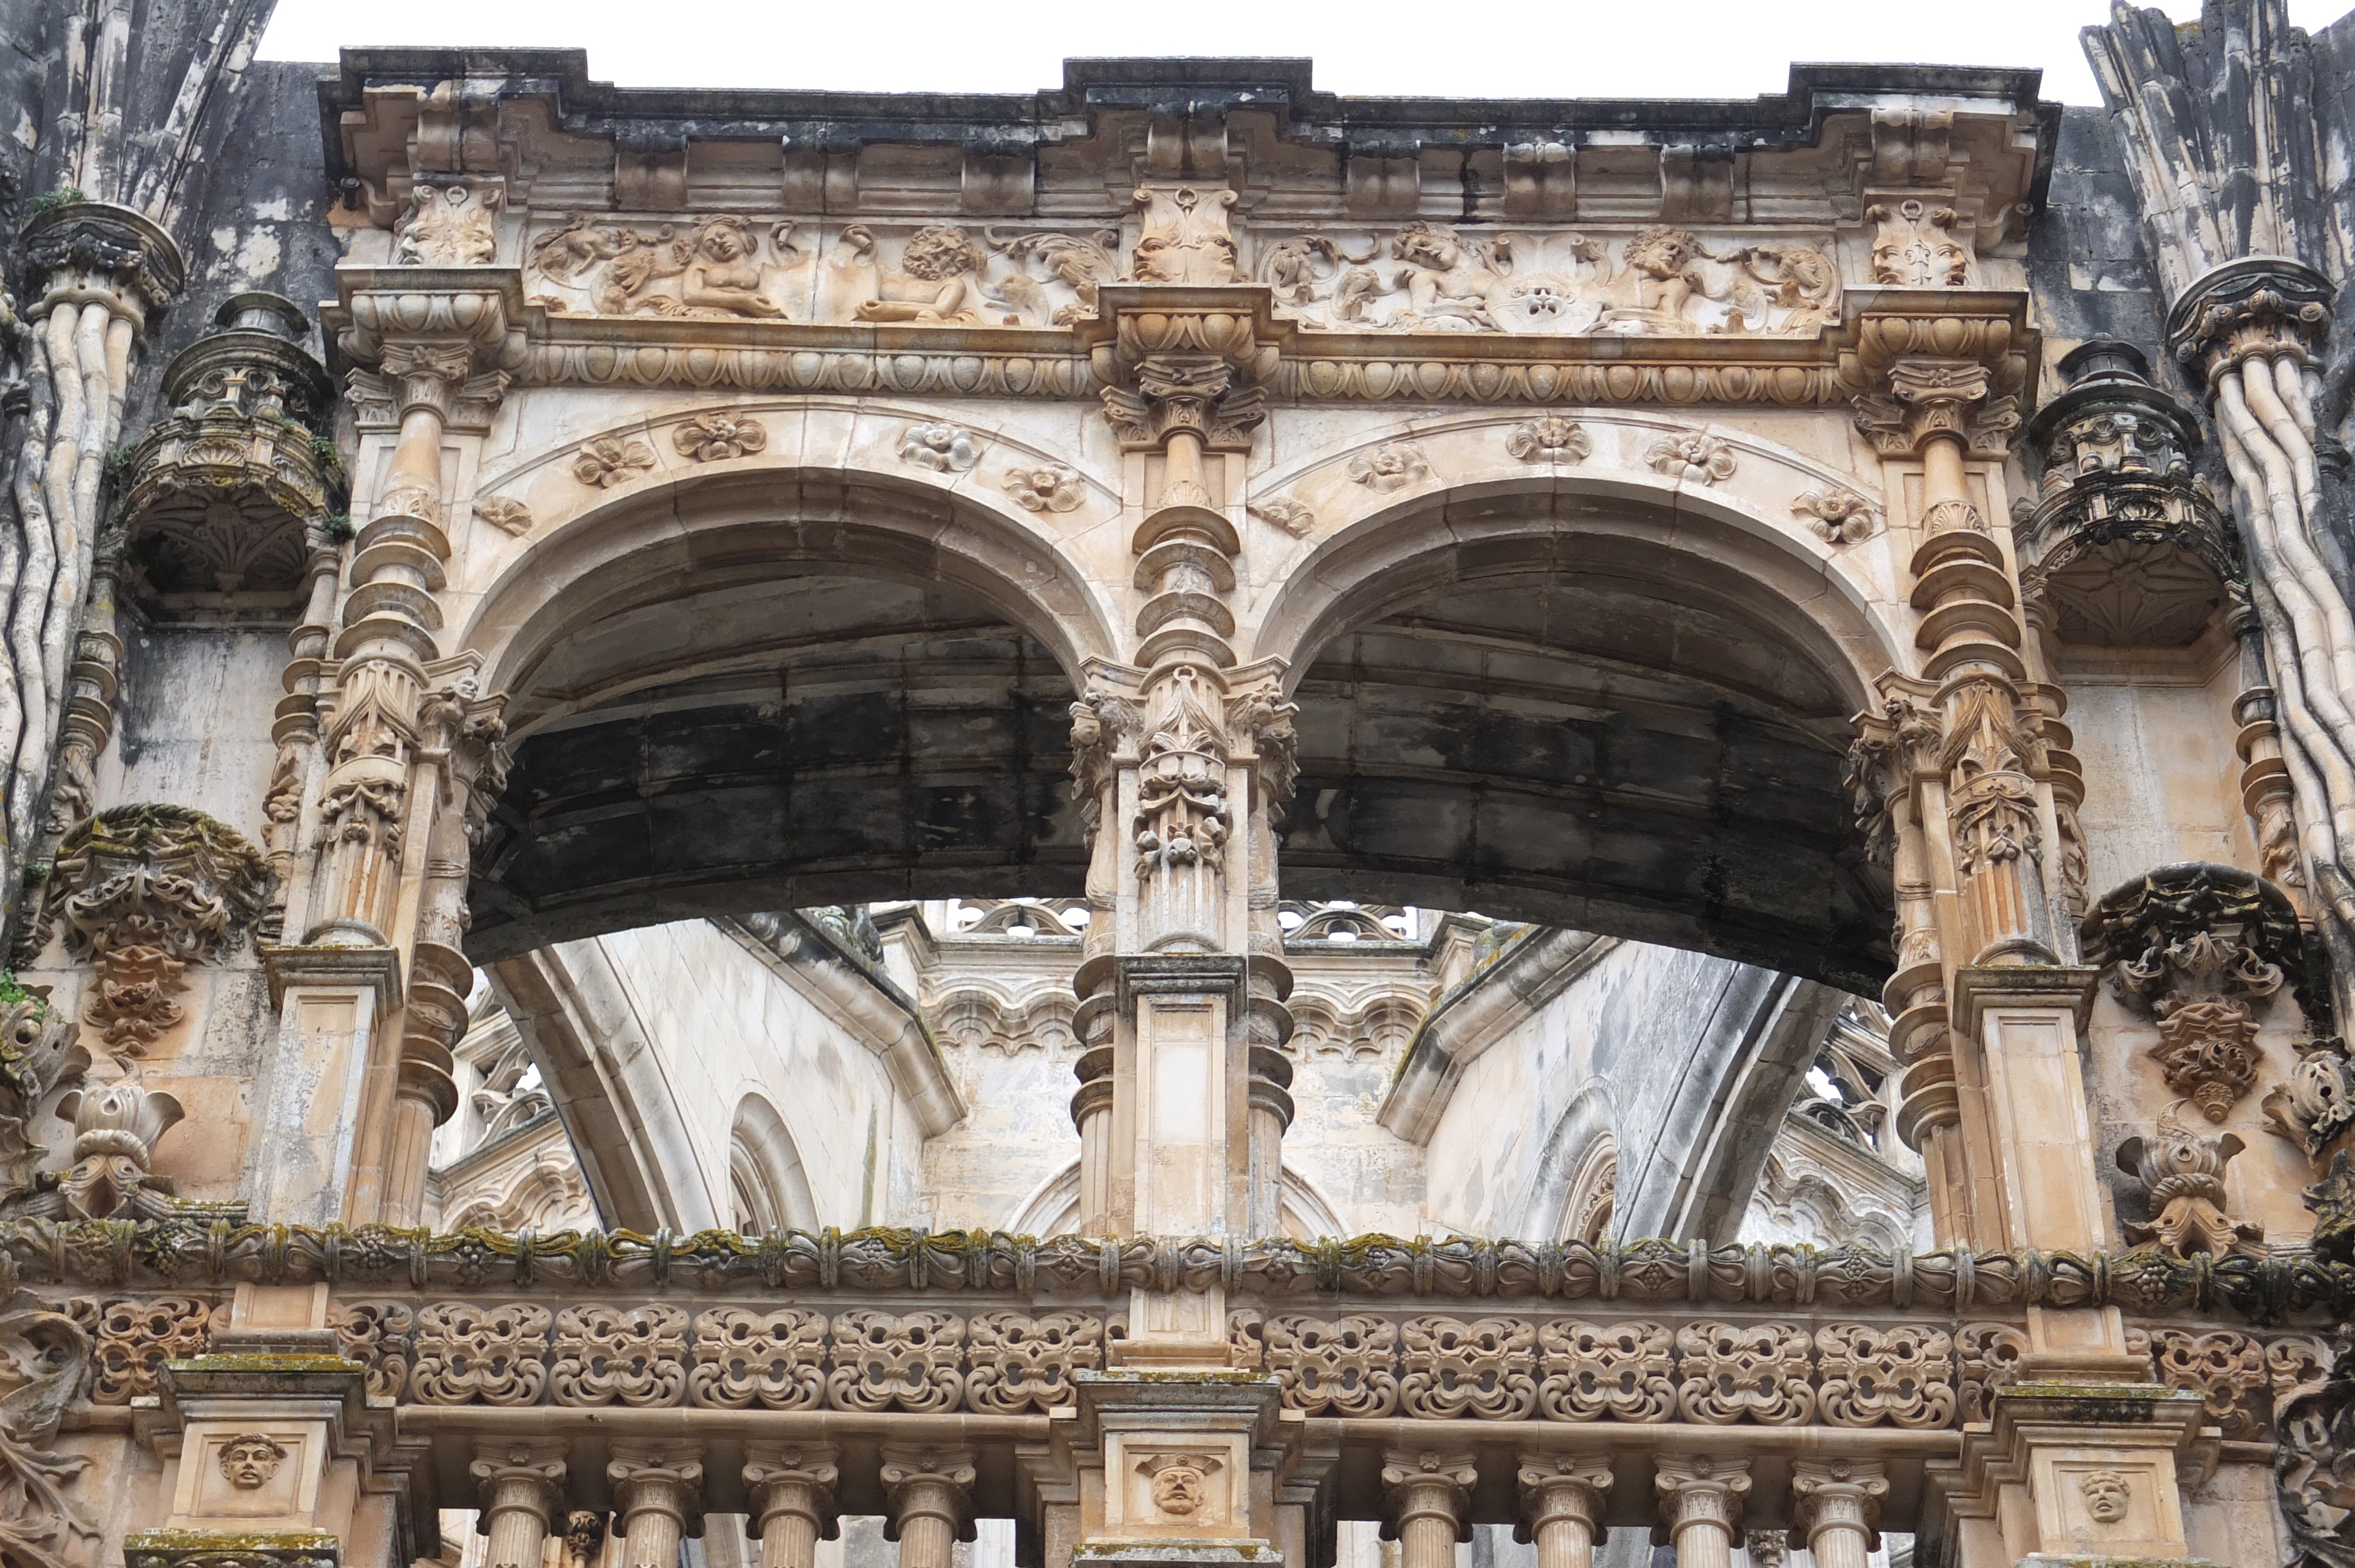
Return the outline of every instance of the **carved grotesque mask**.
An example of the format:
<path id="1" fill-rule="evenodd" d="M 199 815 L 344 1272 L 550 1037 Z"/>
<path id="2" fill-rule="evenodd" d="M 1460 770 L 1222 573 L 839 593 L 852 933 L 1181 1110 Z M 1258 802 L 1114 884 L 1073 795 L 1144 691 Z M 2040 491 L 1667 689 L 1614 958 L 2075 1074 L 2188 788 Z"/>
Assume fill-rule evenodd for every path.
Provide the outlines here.
<path id="1" fill-rule="evenodd" d="M 2084 1476 L 2080 1483 L 2091 1518 L 2097 1522 L 2108 1524 L 2123 1521 L 2128 1512 L 2130 1499 L 2129 1484 L 2121 1474 L 2113 1470 L 2097 1470 Z"/>
<path id="2" fill-rule="evenodd" d="M 237 1489 L 256 1490 L 269 1483 L 288 1452 L 282 1446 L 263 1434 L 250 1434 L 229 1439 L 219 1451 L 218 1463 L 223 1475 Z"/>

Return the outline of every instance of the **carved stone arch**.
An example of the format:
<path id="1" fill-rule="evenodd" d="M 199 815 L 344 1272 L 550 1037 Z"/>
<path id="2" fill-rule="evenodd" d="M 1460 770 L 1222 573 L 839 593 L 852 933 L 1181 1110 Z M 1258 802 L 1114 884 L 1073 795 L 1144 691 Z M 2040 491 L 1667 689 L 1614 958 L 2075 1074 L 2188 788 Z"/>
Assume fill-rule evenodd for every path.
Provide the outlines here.
<path id="1" fill-rule="evenodd" d="M 1117 645 L 1094 590 L 1056 542 L 984 499 L 940 492 L 898 475 L 719 465 L 670 482 L 639 487 L 574 518 L 501 563 L 463 629 L 463 645 L 485 657 L 485 687 L 506 690 L 514 763 L 477 846 L 469 952 L 482 962 L 557 940 L 671 919 L 894 896 L 1077 894 L 1085 855 L 1067 783 L 1069 704 L 1084 665 Z"/>
<path id="2" fill-rule="evenodd" d="M 525 555 L 613 503 L 668 491 L 681 482 L 734 476 L 858 475 L 909 493 L 946 496 L 1050 547 L 1119 512 L 1119 483 L 1086 470 L 1075 446 L 1046 448 L 977 419 L 975 407 L 819 397 L 717 396 L 708 399 L 682 397 L 657 411 L 542 446 L 480 478 L 473 514 L 496 534 L 527 541 Z"/>
<path id="3" fill-rule="evenodd" d="M 1015 1209 L 1003 1226 L 1009 1234 L 1045 1236 L 1071 1234 L 1078 1227 L 1080 1209 L 1080 1163 L 1075 1160 L 1042 1181 Z M 1345 1238 L 1352 1233 L 1339 1214 L 1306 1178 L 1288 1166 L 1281 1173 L 1279 1202 L 1284 1234 L 1297 1240 L 1311 1241 L 1323 1237 Z"/>
<path id="4" fill-rule="evenodd" d="M 1517 1223 L 1505 1227 L 1505 1234 L 1552 1240 L 1597 1240 L 1607 1235 L 1618 1169 L 1612 1100 L 1606 1085 L 1594 1084 L 1579 1094 L 1557 1118 L 1539 1153 Z M 1598 1208 L 1603 1230 L 1595 1230 Z"/>
<path id="5" fill-rule="evenodd" d="M 737 1107 L 730 1137 L 729 1167 L 735 1227 L 748 1235 L 789 1229 L 815 1231 L 819 1218 L 796 1143 L 783 1119 L 766 1097 L 756 1093 L 745 1095 Z"/>
<path id="6" fill-rule="evenodd" d="M 1454 486 L 1372 515 L 1322 542 L 1269 601 L 1249 652 L 1285 664 L 1300 710 L 1297 791 L 1279 831 L 1285 896 L 1406 901 L 1700 949 L 1871 993 L 1887 978 L 1891 895 L 1885 871 L 1869 863 L 1841 776 L 1856 712 L 1876 705 L 1871 679 L 1917 658 L 1867 572 L 1734 502 L 1624 474 L 1580 474 Z"/>
<path id="7" fill-rule="evenodd" d="M 1275 594 L 1254 620 L 1262 629 L 1249 653 L 1287 659 L 1317 640 L 1299 635 L 1295 600 L 1316 600 L 1331 571 L 1403 517 L 1419 519 L 1407 532 L 1425 541 L 1448 535 L 1485 538 L 1515 526 L 1516 501 L 1555 497 L 1561 514 L 1604 524 L 1614 514 L 1660 518 L 1667 535 L 1697 523 L 1713 541 L 1746 539 L 1761 563 L 1781 561 L 1782 593 L 1797 614 L 1813 615 L 1826 580 L 1842 602 L 1835 621 L 1861 623 L 1883 646 L 1856 662 L 1911 671 L 1916 662 L 1906 629 L 1891 618 L 1889 588 L 1902 562 L 1849 547 L 1881 535 L 1887 503 L 1867 481 L 1738 427 L 1664 413 L 1578 409 L 1564 417 L 1591 436 L 1589 456 L 1570 464 L 1531 463 L 1511 450 L 1527 414 L 1474 413 L 1445 423 L 1417 423 L 1410 438 L 1391 428 L 1317 450 L 1308 460 L 1255 479 L 1253 505 L 1263 515 L 1313 518 L 1313 525 L 1289 528 L 1302 539 Z M 1414 478 L 1402 487 L 1366 482 L 1363 471 L 1376 456 L 1403 452 Z M 1697 471 L 1684 457 L 1705 457 L 1711 465 Z"/>

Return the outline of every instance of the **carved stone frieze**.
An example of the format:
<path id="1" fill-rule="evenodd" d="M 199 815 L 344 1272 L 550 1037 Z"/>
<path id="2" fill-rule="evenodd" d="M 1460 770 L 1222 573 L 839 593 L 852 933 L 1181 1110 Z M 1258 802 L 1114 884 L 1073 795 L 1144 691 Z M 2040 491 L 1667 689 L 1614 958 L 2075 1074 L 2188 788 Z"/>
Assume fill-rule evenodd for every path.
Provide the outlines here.
<path id="1" fill-rule="evenodd" d="M 440 1234 L 399 1228 L 235 1227 L 219 1235 L 207 1209 L 110 1227 L 37 1218 L 0 1218 L 0 1243 L 28 1282 L 180 1288 L 270 1275 L 291 1284 L 334 1281 L 343 1292 L 472 1293 L 522 1277 L 542 1288 L 600 1293 L 857 1290 L 929 1302 L 943 1289 L 1094 1301 L 1137 1287 L 1197 1290 L 1224 1282 L 1233 1298 L 1300 1302 L 1337 1291 L 1372 1303 L 1384 1298 L 1723 1305 L 1824 1313 L 1909 1307 L 1932 1314 L 2114 1305 L 2151 1311 L 2220 1305 L 2270 1322 L 2285 1311 L 2355 1308 L 2355 1285 L 2317 1268 L 2318 1259 L 2355 1256 L 2355 1161 L 2309 1192 L 2318 1217 L 2313 1255 L 2285 1248 L 2198 1266 L 2151 1246 L 2123 1253 L 1981 1251 L 1950 1246 L 1913 1255 L 1865 1246 L 1717 1245 L 1663 1241 L 1548 1243 L 1362 1236 L 1343 1246 L 1281 1238 L 1239 1242 L 868 1230 L 832 1234 L 783 1230 L 755 1240 L 729 1230 L 662 1239 L 624 1231 Z M 347 1316 L 339 1330 L 355 1353 L 425 1357 L 432 1341 L 464 1339 L 464 1348 L 437 1351 L 436 1381 L 513 1364 L 517 1344 L 547 1342 L 553 1317 L 525 1325 L 510 1309 L 445 1301 L 402 1328 L 391 1302 L 367 1323 Z M 1956 1331 L 1956 1353 L 1969 1380 L 2018 1361 L 2000 1338 Z M 444 1404 L 474 1397 L 453 1384 Z"/>
<path id="2" fill-rule="evenodd" d="M 2195 1101 L 2212 1122 L 2221 1120 L 2260 1075 L 2254 1003 L 2279 991 L 2286 979 L 2302 1006 L 2307 1004 L 2304 940 L 2295 911 L 2279 891 L 2253 874 L 2224 866 L 2192 863 L 2161 868 L 2107 895 L 2086 917 L 2080 934 L 2090 963 L 2113 965 L 2113 985 L 2120 1000 L 2155 1022 L 2162 1038 L 2151 1051 L 2173 1091 Z"/>
<path id="3" fill-rule="evenodd" d="M 875 233 L 866 224 L 845 227 L 827 263 L 837 293 L 855 299 L 851 315 L 859 322 L 965 325 L 980 323 L 980 274 L 986 261 L 983 249 L 961 227 L 933 224 L 917 229 L 901 244 L 896 267 L 883 264 Z"/>
<path id="4" fill-rule="evenodd" d="M 1273 290 L 1283 311 L 1310 327 L 1327 330 L 1613 336 L 1680 336 L 1747 334 L 1810 335 L 1830 319 L 1838 294 L 1838 273 L 1823 240 L 1703 238 L 1689 229 L 1658 224 L 1614 234 L 1590 230 L 1526 230 L 1470 236 L 1445 225 L 1418 220 L 1391 231 L 1319 232 L 1282 237 L 1260 245 L 1254 276 Z"/>
<path id="5" fill-rule="evenodd" d="M 783 279 L 807 271 L 811 260 L 792 244 L 790 223 L 773 224 L 764 238 L 753 224 L 740 217 L 720 216 L 645 228 L 574 216 L 559 228 L 538 237 L 530 245 L 531 281 L 538 301 L 561 311 L 586 309 L 603 315 L 647 314 L 699 319 L 784 320 L 788 313 L 778 299 Z"/>
<path id="6" fill-rule="evenodd" d="M 36 953 L 61 921 L 67 953 L 95 967 L 82 1018 L 118 1056 L 140 1056 L 183 1015 L 175 995 L 186 989 L 185 968 L 219 958 L 246 939 L 264 907 L 270 877 L 258 851 L 238 832 L 193 809 L 163 804 L 112 808 L 73 828 L 60 843 L 27 947 Z"/>
<path id="7" fill-rule="evenodd" d="M 2064 641 L 2105 645 L 2182 645 L 2196 640 L 2212 620 L 2239 567 L 2231 524 L 2191 470 L 2201 438 L 2192 412 L 2149 383 L 2143 356 L 2129 345 L 2097 341 L 2082 345 L 2061 361 L 2070 389 L 2041 408 L 2027 430 L 2027 447 L 2043 464 L 2040 492 L 2021 524 L 2024 594 L 2051 605 L 2054 629 Z"/>

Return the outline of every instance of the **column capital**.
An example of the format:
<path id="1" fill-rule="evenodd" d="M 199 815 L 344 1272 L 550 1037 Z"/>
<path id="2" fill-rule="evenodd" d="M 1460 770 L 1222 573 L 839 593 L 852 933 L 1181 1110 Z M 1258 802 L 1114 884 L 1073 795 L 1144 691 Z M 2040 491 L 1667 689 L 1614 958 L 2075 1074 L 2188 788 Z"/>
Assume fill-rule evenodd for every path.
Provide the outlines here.
<path id="1" fill-rule="evenodd" d="M 613 1446 L 606 1474 L 624 1517 L 644 1512 L 665 1514 L 676 1520 L 684 1534 L 700 1535 L 703 1522 L 702 1491 L 704 1478 L 701 1445 L 694 1443 L 616 1443 Z"/>
<path id="2" fill-rule="evenodd" d="M 1614 1478 L 1612 1463 L 1606 1456 L 1523 1452 L 1518 1457 L 1517 1478 L 1521 1496 L 1522 1514 L 1515 1528 L 1516 1541 L 1533 1541 L 1545 1525 L 1559 1520 L 1572 1520 L 1590 1527 L 1597 1542 L 1604 1539 L 1601 1516 Z"/>
<path id="3" fill-rule="evenodd" d="M 957 1540 L 973 1540 L 970 1489 L 976 1478 L 975 1455 L 970 1447 L 883 1444 L 879 1449 L 879 1478 L 892 1510 L 886 1522 L 886 1540 L 899 1541 L 910 1521 L 930 1517 L 945 1523 Z"/>
<path id="4" fill-rule="evenodd" d="M 482 1493 L 485 1511 L 496 1505 L 496 1499 L 509 1488 L 538 1487 L 546 1490 L 547 1503 L 543 1510 L 552 1517 L 568 1473 L 569 1439 L 512 1439 L 483 1437 L 475 1439 L 469 1472 Z"/>
<path id="5" fill-rule="evenodd" d="M 55 306 L 98 303 L 142 326 L 147 313 L 178 297 L 186 282 L 185 260 L 170 234 L 140 212 L 106 202 L 78 201 L 60 204 L 30 218 L 21 232 L 18 243 L 29 273 L 43 291 L 22 313 L 27 322 L 41 319 Z"/>
<path id="6" fill-rule="evenodd" d="M 1655 1531 L 1656 1544 L 1670 1544 L 1677 1531 L 1692 1524 L 1712 1524 L 1738 1541 L 1744 1502 L 1753 1484 L 1749 1461 L 1706 1455 L 1664 1455 L 1655 1457 L 1655 1488 L 1658 1495 L 1660 1528 Z"/>
<path id="7" fill-rule="evenodd" d="M 2252 356 L 2288 356 L 2318 364 L 2318 353 L 2332 322 L 2331 304 L 2336 291 L 2327 278 L 2314 268 L 2287 257 L 2250 256 L 2225 262 L 2191 280 L 2170 308 L 2166 327 L 2168 344 L 2195 380 L 2212 388 L 2217 377 Z"/>
<path id="8" fill-rule="evenodd" d="M 1824 1459 L 1799 1458 L 1792 1462 L 1793 1523 L 1812 1541 L 1820 1530 L 1850 1527 L 1865 1534 L 1869 1552 L 1878 1550 L 1881 1500 L 1890 1489 L 1885 1466 L 1881 1461 L 1848 1458 Z"/>
<path id="9" fill-rule="evenodd" d="M 1885 459 L 1915 456 L 1932 440 L 1947 440 L 1979 456 L 2006 456 L 2019 424 L 2019 406 L 2031 388 L 2033 334 L 2025 316 L 2026 295 L 2009 292 L 1910 290 L 1880 293 L 1859 312 L 1851 346 L 1840 352 L 1838 377 L 1854 400 L 1857 425 Z"/>
<path id="10" fill-rule="evenodd" d="M 1388 1523 L 1386 1533 L 1399 1531 L 1418 1518 L 1444 1519 L 1457 1541 L 1469 1541 L 1468 1494 L 1477 1479 L 1476 1457 L 1468 1450 L 1386 1449 L 1380 1478 L 1395 1518 Z"/>

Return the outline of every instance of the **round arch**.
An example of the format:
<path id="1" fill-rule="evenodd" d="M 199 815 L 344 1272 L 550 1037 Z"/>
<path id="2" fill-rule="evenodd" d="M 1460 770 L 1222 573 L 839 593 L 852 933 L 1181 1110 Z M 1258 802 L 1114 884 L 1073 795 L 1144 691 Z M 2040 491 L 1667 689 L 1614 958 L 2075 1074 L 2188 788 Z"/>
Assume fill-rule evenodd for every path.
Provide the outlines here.
<path id="1" fill-rule="evenodd" d="M 819 1223 L 814 1198 L 794 1139 L 779 1113 L 764 1097 L 748 1093 L 739 1104 L 730 1135 L 729 1165 L 732 1216 L 736 1228 L 748 1235 L 793 1229 L 815 1232 Z"/>
<path id="2" fill-rule="evenodd" d="M 1301 711 L 1298 789 L 1280 832 L 1287 896 L 1422 903 L 1695 948 L 1871 992 L 1887 974 L 1890 891 L 1884 871 L 1866 863 L 1841 777 L 1854 713 L 1873 702 L 1872 673 L 1913 662 L 1897 632 L 1901 607 L 1878 596 L 1866 570 L 1722 497 L 1605 472 L 1462 484 L 1368 515 L 1320 543 L 1270 598 L 1251 653 L 1284 662 Z"/>
<path id="3" fill-rule="evenodd" d="M 894 896 L 1077 893 L 1085 859 L 1065 788 L 1069 700 L 1082 668 L 1116 646 L 1089 580 L 1052 541 L 980 500 L 893 474 L 736 464 L 631 489 L 553 527 L 507 559 L 474 599 L 457 644 L 484 659 L 483 684 L 507 693 L 513 765 L 476 854 L 469 954 L 486 962 L 551 942 L 671 919 Z"/>

